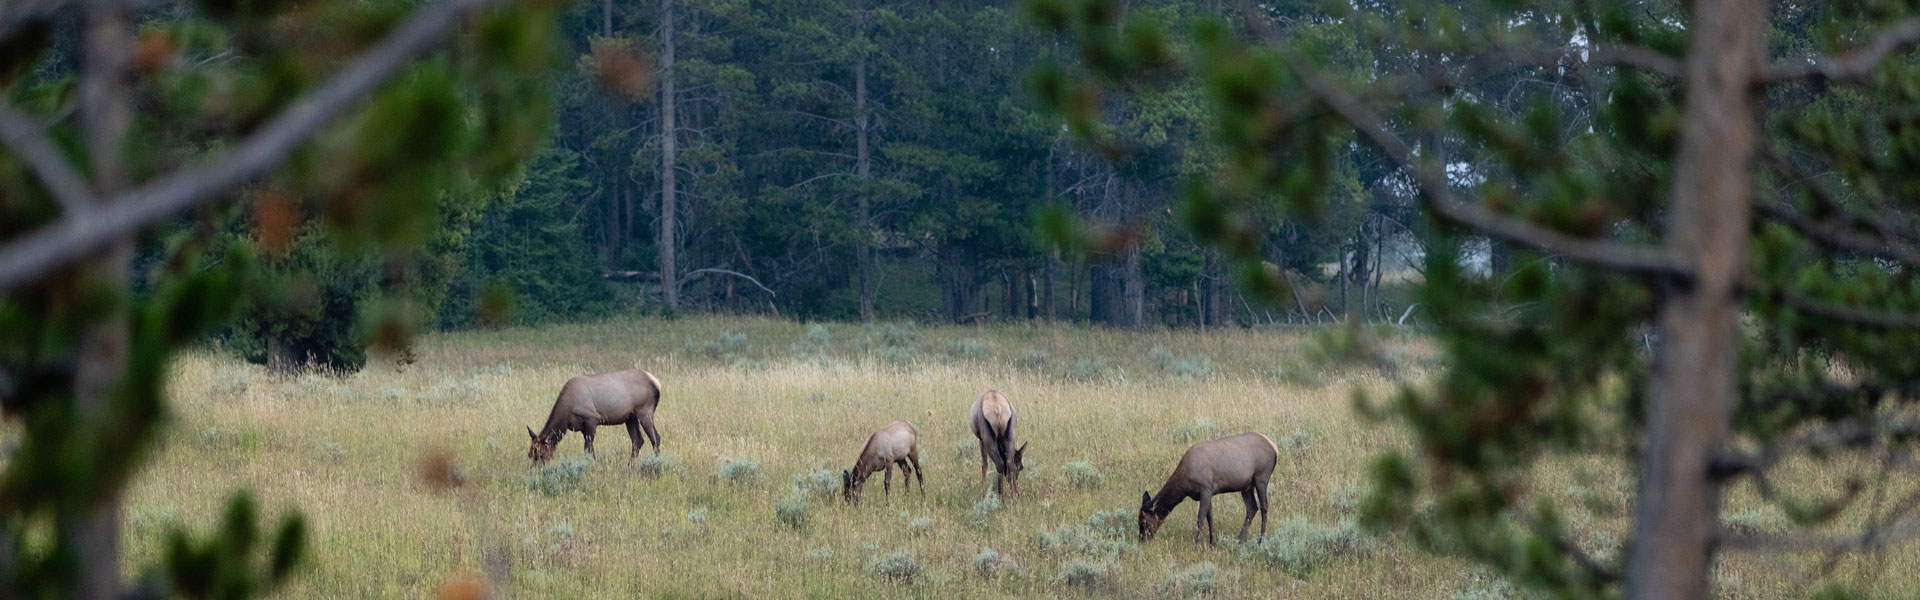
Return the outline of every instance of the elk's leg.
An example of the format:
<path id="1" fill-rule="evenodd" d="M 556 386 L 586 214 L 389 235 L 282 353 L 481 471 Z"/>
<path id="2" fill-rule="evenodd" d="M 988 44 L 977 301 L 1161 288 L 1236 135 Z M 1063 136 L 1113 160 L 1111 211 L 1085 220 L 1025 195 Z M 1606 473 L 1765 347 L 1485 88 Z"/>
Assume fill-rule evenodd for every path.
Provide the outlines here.
<path id="1" fill-rule="evenodd" d="M 1260 539 L 1264 539 L 1267 529 L 1269 514 L 1270 501 L 1268 497 L 1267 480 L 1256 481 L 1257 498 L 1259 502 L 1259 507 L 1262 527 L 1260 531 Z"/>
<path id="2" fill-rule="evenodd" d="M 638 419 L 637 417 L 628 421 L 625 425 L 631 441 L 632 445 L 629 458 L 630 463 L 636 458 L 639 452 L 645 445 L 646 439 L 641 432 Z"/>
<path id="3" fill-rule="evenodd" d="M 587 420 L 583 426 L 582 431 L 585 452 L 590 458 L 594 458 L 594 439 L 597 429 L 599 423 L 595 420 Z"/>
<path id="4" fill-rule="evenodd" d="M 1199 498 L 1196 516 L 1195 548 L 1200 546 L 1203 538 L 1206 537 L 1206 532 L 1210 519 L 1211 500 L 1212 495 L 1210 490 L 1203 490 Z"/>
<path id="5" fill-rule="evenodd" d="M 883 490 L 883 495 L 890 498 L 890 483 L 893 470 L 893 463 L 886 463 L 884 467 Z"/>
<path id="6" fill-rule="evenodd" d="M 912 470 L 907 462 L 904 458 L 894 462 L 900 467 L 903 478 L 903 493 L 910 492 L 912 488 Z"/>
<path id="7" fill-rule="evenodd" d="M 1206 494 L 1200 497 L 1200 519 L 1206 522 L 1206 544 L 1213 547 L 1213 544 L 1219 544 L 1219 535 L 1213 534 L 1213 490 L 1206 490 Z"/>
<path id="8" fill-rule="evenodd" d="M 651 439 L 654 451 L 656 455 L 660 454 L 660 435 L 655 428 L 652 418 L 653 414 L 650 410 L 639 415 L 638 419 L 647 436 Z"/>
<path id="9" fill-rule="evenodd" d="M 980 468 L 981 478 L 981 482 L 983 486 L 987 484 L 987 471 L 989 464 L 989 457 L 988 450 L 986 446 L 986 438 L 982 437 L 979 446 L 981 457 Z M 996 484 L 996 494 L 998 491 L 997 482 Z"/>
<path id="10" fill-rule="evenodd" d="M 925 492 L 925 486 L 923 470 L 917 458 L 917 449 L 908 453 L 907 459 L 912 463 L 914 476 L 917 480 L 921 495 L 924 496 Z M 903 472 L 903 480 L 905 475 Z"/>
<path id="11" fill-rule="evenodd" d="M 1243 526 L 1238 537 L 1239 541 L 1244 542 L 1249 528 L 1259 507 L 1259 505 L 1254 488 L 1251 487 L 1246 490 L 1242 490 L 1241 495 L 1245 508 L 1245 516 L 1243 522 Z"/>

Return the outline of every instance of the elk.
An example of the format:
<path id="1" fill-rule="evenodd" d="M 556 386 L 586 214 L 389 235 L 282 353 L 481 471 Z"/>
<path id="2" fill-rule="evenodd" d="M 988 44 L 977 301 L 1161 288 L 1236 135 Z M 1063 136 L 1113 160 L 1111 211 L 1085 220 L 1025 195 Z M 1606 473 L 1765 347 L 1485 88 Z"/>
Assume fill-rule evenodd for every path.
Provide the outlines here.
<path id="1" fill-rule="evenodd" d="M 903 477 L 903 493 L 911 488 L 912 478 L 918 478 L 922 496 L 925 491 L 923 471 L 918 460 L 917 430 L 905 420 L 896 420 L 871 434 L 851 470 L 843 470 L 842 491 L 844 501 L 850 504 L 858 505 L 864 483 L 872 473 L 884 470 L 883 491 L 889 498 L 892 467 L 897 464 L 901 468 Z"/>
<path id="2" fill-rule="evenodd" d="M 625 424 L 632 442 L 629 460 L 636 458 L 650 436 L 656 456 L 660 451 L 660 436 L 655 428 L 653 416 L 661 394 L 659 380 L 649 373 L 638 368 L 621 371 L 578 376 L 569 379 L 563 386 L 542 429 L 537 433 L 528 428 L 531 441 L 528 457 L 537 464 L 550 461 L 558 444 L 568 431 L 578 431 L 582 434 L 586 453 L 591 457 L 594 453 L 594 439 L 597 428 L 603 425 Z"/>
<path id="3" fill-rule="evenodd" d="M 984 486 L 987 476 L 987 468 L 990 462 L 998 474 L 992 486 L 995 494 L 1004 496 L 1003 487 L 1014 495 L 1019 492 L 1018 479 L 1024 468 L 1023 457 L 1025 444 L 1014 447 L 1014 432 L 1017 421 L 1013 407 L 1005 395 L 991 388 L 975 400 L 970 409 L 968 420 L 973 433 L 979 441 L 981 456 L 981 479 Z"/>
<path id="4" fill-rule="evenodd" d="M 1256 510 L 1261 514 L 1260 537 L 1265 538 L 1268 519 L 1267 485 L 1280 453 L 1271 439 L 1258 433 L 1245 433 L 1193 444 L 1184 455 L 1157 495 L 1144 492 L 1138 516 L 1139 534 L 1143 542 L 1151 538 L 1174 508 L 1189 497 L 1199 502 L 1194 545 L 1199 546 L 1203 529 L 1209 545 L 1217 543 L 1212 520 L 1212 499 L 1216 494 L 1239 492 L 1247 509 L 1239 539 L 1244 541 Z"/>

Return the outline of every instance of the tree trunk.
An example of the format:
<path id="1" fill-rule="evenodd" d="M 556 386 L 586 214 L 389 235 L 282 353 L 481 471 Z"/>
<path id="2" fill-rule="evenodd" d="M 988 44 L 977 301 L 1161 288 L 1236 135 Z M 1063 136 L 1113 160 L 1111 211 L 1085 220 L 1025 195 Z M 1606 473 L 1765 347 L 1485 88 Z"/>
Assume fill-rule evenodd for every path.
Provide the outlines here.
<path id="1" fill-rule="evenodd" d="M 1030 321 L 1040 317 L 1038 283 L 1034 274 L 1028 269 L 1022 268 L 1022 279 L 1025 291 L 1024 298 L 1027 304 L 1025 318 Z"/>
<path id="2" fill-rule="evenodd" d="M 1141 242 L 1135 238 L 1127 244 L 1123 262 L 1124 269 L 1122 275 L 1125 317 L 1123 327 L 1133 330 L 1140 330 L 1144 325 L 1145 284 L 1141 262 Z"/>
<path id="3" fill-rule="evenodd" d="M 874 319 L 875 283 L 874 279 L 870 189 L 869 115 L 867 109 L 868 92 L 865 17 L 864 2 L 856 4 L 860 48 L 856 52 L 855 81 L 857 141 L 856 174 L 861 186 L 857 194 L 856 237 L 856 252 L 859 286 L 859 309 L 862 322 L 871 323 Z"/>
<path id="4" fill-rule="evenodd" d="M 937 278 L 942 289 L 943 309 L 947 320 L 952 323 L 961 323 L 964 317 L 973 314 L 977 305 L 978 287 L 974 274 L 972 252 L 951 244 L 943 244 L 936 254 Z"/>
<path id="5" fill-rule="evenodd" d="M 662 159 L 660 179 L 661 189 L 659 252 L 660 277 L 664 301 L 671 310 L 679 307 L 679 294 L 675 252 L 676 248 L 676 148 L 677 128 L 675 114 L 676 90 L 673 0 L 660 0 L 662 58 L 661 75 L 662 83 L 660 112 Z"/>
<path id="6" fill-rule="evenodd" d="M 1077 261 L 1069 270 L 1070 283 L 1069 298 L 1069 321 L 1078 321 L 1080 313 L 1080 274 L 1082 261 Z"/>
<path id="7" fill-rule="evenodd" d="M 1754 73 L 1759 66 L 1768 4 L 1759 0 L 1699 0 L 1692 7 L 1691 40 L 1684 71 L 1685 111 L 1671 194 L 1671 209 L 1664 238 L 1669 256 L 1695 273 L 1692 281 L 1672 285 L 1658 315 L 1661 343 L 1648 391 L 1646 444 L 1641 462 L 1633 544 L 1627 568 L 1626 596 L 1644 599 L 1708 598 L 1721 489 L 1709 472 L 1711 458 L 1726 444 L 1737 391 L 1737 283 L 1746 268 L 1753 158 L 1756 144 Z"/>
<path id="8" fill-rule="evenodd" d="M 123 144 L 133 116 L 129 89 L 131 52 L 136 42 L 130 10 L 120 0 L 96 0 L 87 6 L 79 107 L 93 166 L 93 185 L 99 197 L 108 197 L 128 187 Z M 76 351 L 74 401 L 78 416 L 87 423 L 103 420 L 114 391 L 125 374 L 129 352 L 128 307 L 124 296 L 113 300 L 111 309 L 82 331 Z M 120 596 L 120 491 L 114 491 L 96 506 L 66 507 L 62 519 L 72 522 L 66 529 L 75 552 L 76 584 L 73 597 L 86 600 L 107 600 Z M 120 285 L 129 279 L 134 240 L 128 237 L 116 241 L 90 266 L 95 278 Z"/>
<path id="9" fill-rule="evenodd" d="M 613 0 L 602 0 L 602 31 L 601 36 L 608 37 L 612 36 L 613 4 Z"/>
<path id="10" fill-rule="evenodd" d="M 1054 298 L 1055 276 L 1056 263 L 1058 262 L 1058 251 L 1056 246 L 1044 259 L 1043 284 L 1041 301 L 1044 306 L 1044 317 L 1049 322 L 1053 322 L 1056 318 L 1056 311 Z"/>

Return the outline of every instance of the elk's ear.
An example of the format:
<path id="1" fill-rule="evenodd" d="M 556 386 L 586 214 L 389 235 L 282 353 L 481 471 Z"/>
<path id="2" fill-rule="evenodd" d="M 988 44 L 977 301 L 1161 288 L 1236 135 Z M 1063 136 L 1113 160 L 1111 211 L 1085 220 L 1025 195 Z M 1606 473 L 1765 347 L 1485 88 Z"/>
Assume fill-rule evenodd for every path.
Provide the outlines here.
<path id="1" fill-rule="evenodd" d="M 1144 510 L 1151 507 L 1151 498 L 1150 493 L 1143 491 L 1142 502 L 1141 508 Z"/>
<path id="2" fill-rule="evenodd" d="M 843 478 L 843 489 L 851 488 L 851 478 L 850 471 L 843 470 L 842 474 Z"/>
<path id="3" fill-rule="evenodd" d="M 530 438 L 534 440 L 538 440 L 537 434 L 529 427 L 527 427 L 527 431 L 529 434 Z"/>
<path id="4" fill-rule="evenodd" d="M 1019 462 L 1019 458 L 1023 456 L 1024 450 L 1027 446 L 1027 442 L 1023 442 L 1015 451 L 1014 456 L 1016 460 L 1015 462 Z"/>

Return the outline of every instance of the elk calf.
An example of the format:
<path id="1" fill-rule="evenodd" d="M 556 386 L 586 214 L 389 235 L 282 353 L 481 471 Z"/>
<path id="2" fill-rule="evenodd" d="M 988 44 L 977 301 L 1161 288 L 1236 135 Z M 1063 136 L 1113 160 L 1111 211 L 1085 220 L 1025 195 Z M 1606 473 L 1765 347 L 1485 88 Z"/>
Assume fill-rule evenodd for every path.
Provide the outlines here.
<path id="1" fill-rule="evenodd" d="M 1199 545 L 1203 529 L 1209 544 L 1217 543 L 1212 521 L 1212 499 L 1216 494 L 1239 492 L 1248 510 L 1239 537 L 1243 542 L 1256 510 L 1260 513 L 1262 539 L 1266 532 L 1268 517 L 1267 485 L 1278 458 L 1278 449 L 1272 440 L 1258 433 L 1246 433 L 1198 443 L 1188 449 L 1157 495 L 1144 492 L 1138 516 L 1139 532 L 1142 541 L 1150 540 L 1173 509 L 1186 499 L 1198 500 L 1199 505 L 1196 523 L 1195 544 Z"/>
<path id="2" fill-rule="evenodd" d="M 1018 495 L 1018 477 L 1024 468 L 1023 457 L 1025 443 L 1015 448 L 1014 432 L 1017 421 L 1012 405 L 1005 395 L 991 388 L 975 400 L 970 409 L 968 421 L 973 434 L 978 438 L 981 455 L 981 478 L 984 486 L 987 468 L 990 463 L 997 474 L 993 487 L 994 493 L 1007 497 L 1011 497 L 1003 491 L 1003 487 L 1013 495 Z"/>
<path id="3" fill-rule="evenodd" d="M 531 443 L 527 456 L 536 463 L 545 463 L 551 460 L 557 445 L 568 431 L 578 431 L 582 433 L 586 453 L 590 456 L 594 453 L 593 442 L 598 426 L 625 424 L 632 442 L 631 461 L 651 437 L 656 455 L 660 450 L 660 437 L 654 426 L 653 415 L 661 394 L 659 381 L 649 373 L 638 368 L 621 371 L 573 377 L 564 384 L 542 429 L 537 433 L 528 427 Z"/>
<path id="4" fill-rule="evenodd" d="M 858 505 L 864 483 L 875 471 L 884 471 L 883 492 L 890 497 L 890 487 L 892 468 L 896 464 L 900 466 L 903 476 L 903 491 L 910 489 L 913 477 L 919 479 L 921 493 L 924 497 L 924 476 L 918 459 L 917 430 L 905 420 L 896 420 L 870 435 L 851 470 L 843 470 L 843 500 L 851 504 Z"/>

